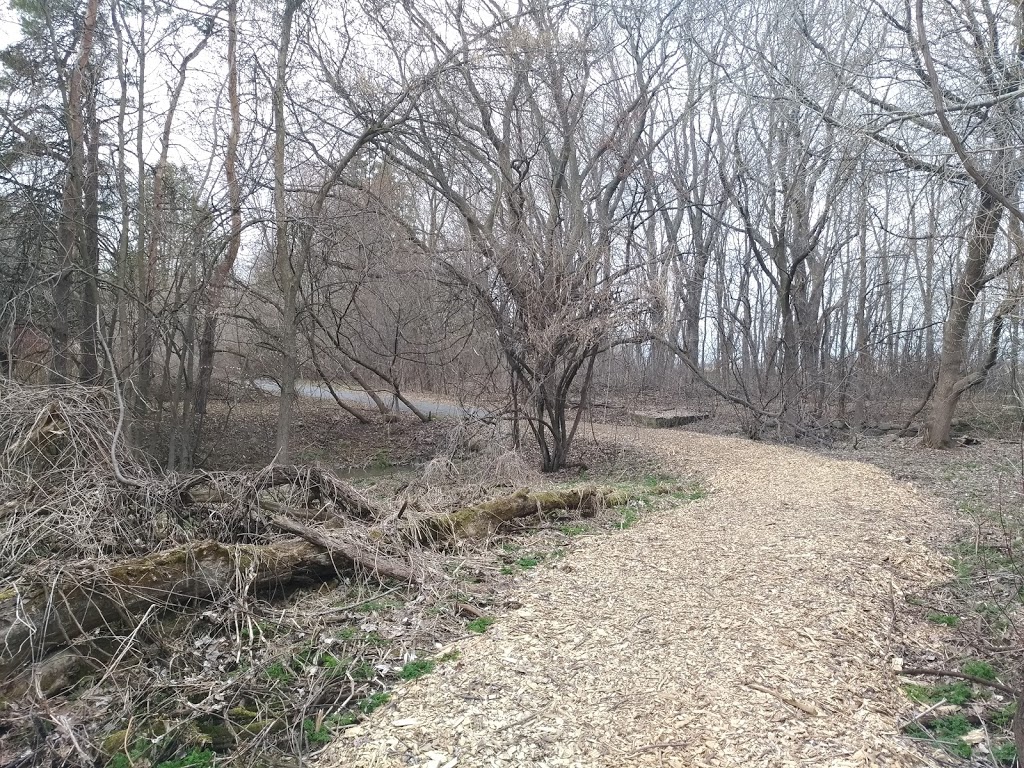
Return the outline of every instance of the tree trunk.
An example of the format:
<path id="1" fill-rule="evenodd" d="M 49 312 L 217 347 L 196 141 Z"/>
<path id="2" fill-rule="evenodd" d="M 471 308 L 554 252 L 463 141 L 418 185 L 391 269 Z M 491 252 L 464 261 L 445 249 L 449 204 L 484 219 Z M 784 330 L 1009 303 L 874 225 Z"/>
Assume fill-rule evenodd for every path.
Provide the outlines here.
<path id="1" fill-rule="evenodd" d="M 200 340 L 197 382 L 193 397 L 190 456 L 194 459 L 199 450 L 213 374 L 217 326 L 217 317 L 226 283 L 233 270 L 240 248 L 242 228 L 241 201 L 241 191 L 237 173 L 237 160 L 241 121 L 238 90 L 237 53 L 237 0 L 229 0 L 227 8 L 228 14 L 227 62 L 228 66 L 228 95 L 230 115 L 230 126 L 225 162 L 225 171 L 230 209 L 230 232 L 225 258 L 215 267 L 209 289 L 207 304 Z"/>
<path id="2" fill-rule="evenodd" d="M 86 104 L 86 116 L 88 124 L 88 145 L 85 170 L 83 232 L 80 237 L 83 244 L 81 257 L 82 295 L 80 320 L 82 333 L 79 372 L 80 380 L 88 384 L 99 383 L 98 334 L 103 333 L 100 325 L 98 288 L 99 254 L 99 165 L 100 131 L 96 110 L 97 86 L 90 82 Z"/>
<path id="3" fill-rule="evenodd" d="M 288 217 L 285 195 L 285 149 L 286 131 L 284 101 L 287 78 L 287 68 L 294 14 L 302 0 L 285 0 L 278 50 L 276 76 L 273 94 L 273 119 L 275 136 L 274 155 L 275 263 L 279 286 L 283 294 L 282 319 L 280 393 L 275 444 L 275 461 L 288 462 L 289 443 L 297 373 L 297 304 L 299 275 L 294 274 L 290 257 Z"/>
<path id="4" fill-rule="evenodd" d="M 954 285 L 949 313 L 943 331 L 942 349 L 939 358 L 937 378 L 923 444 L 933 448 L 947 447 L 950 443 L 950 429 L 957 405 L 962 394 L 976 382 L 973 375 L 965 375 L 966 345 L 971 315 L 979 293 L 984 285 L 985 269 L 992 251 L 1003 213 L 1003 207 L 993 195 L 983 190 L 980 203 L 972 223 L 968 241 L 966 262 Z"/>
<path id="5" fill-rule="evenodd" d="M 140 328 L 138 348 L 139 370 L 137 386 L 139 407 L 144 408 L 148 397 L 152 374 L 152 361 L 156 336 L 156 308 L 154 304 L 157 288 L 157 272 L 162 242 L 161 233 L 163 218 L 161 211 L 164 199 L 166 178 L 169 166 L 169 156 L 172 140 L 172 129 L 177 106 L 185 84 L 189 65 L 206 48 L 214 28 L 211 24 L 192 50 L 182 58 L 177 70 L 162 128 L 160 140 L 160 152 L 153 174 L 153 179 L 150 221 L 145 258 L 140 261 L 140 288 L 142 295 L 142 304 L 139 317 Z"/>
<path id="6" fill-rule="evenodd" d="M 74 285 L 73 278 L 77 251 L 83 244 L 79 241 L 83 177 L 85 166 L 84 126 L 82 113 L 85 78 L 91 57 L 95 30 L 98 18 L 98 0 L 88 0 L 77 59 L 71 69 L 66 93 L 65 116 L 69 142 L 69 156 L 61 203 L 61 215 L 58 227 L 58 251 L 60 258 L 59 271 L 53 289 L 55 320 L 53 330 L 53 360 L 50 376 L 51 383 L 58 384 L 69 382 L 73 357 Z"/>
<path id="7" fill-rule="evenodd" d="M 575 489 L 531 492 L 527 489 L 521 489 L 515 493 L 460 509 L 428 520 L 425 525 L 428 538 L 433 541 L 464 538 L 482 539 L 496 532 L 501 525 L 512 520 L 555 510 L 579 510 L 583 517 L 592 517 L 601 508 L 618 506 L 628 503 L 630 497 L 628 493 L 618 489 L 589 486 Z"/>

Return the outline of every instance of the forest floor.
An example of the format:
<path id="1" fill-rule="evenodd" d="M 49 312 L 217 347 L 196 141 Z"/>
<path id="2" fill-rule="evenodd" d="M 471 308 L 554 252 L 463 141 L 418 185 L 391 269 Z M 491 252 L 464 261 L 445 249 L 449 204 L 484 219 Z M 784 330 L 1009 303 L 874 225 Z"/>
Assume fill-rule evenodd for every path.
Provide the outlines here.
<path id="1" fill-rule="evenodd" d="M 589 467 L 541 477 L 529 450 L 513 455 L 500 448 L 507 438 L 486 425 L 410 419 L 362 426 L 327 402 L 300 401 L 293 435 L 294 461 L 319 464 L 356 483 L 371 499 L 422 497 L 435 507 L 466 503 L 508 488 L 608 482 L 641 491 L 638 502 L 588 521 L 564 516 L 516 523 L 481 552 L 451 553 L 465 582 L 461 592 L 396 603 L 352 617 L 359 632 L 396 638 L 377 650 L 375 712 L 352 718 L 323 711 L 308 722 L 305 756 L 333 737 L 319 763 L 324 766 L 444 766 L 959 765 L 1009 766 L 1014 761 L 1008 727 L 1014 706 L 1001 694 L 952 678 L 900 677 L 898 667 L 929 667 L 1019 679 L 1020 655 L 1022 462 L 1019 438 L 978 418 L 980 443 L 947 451 L 924 450 L 914 438 L 844 436 L 808 449 L 746 439 L 740 422 L 727 411 L 693 427 L 669 430 L 637 430 L 623 408 L 601 406 L 579 432 L 576 455 Z M 211 468 L 262 467 L 271 459 L 276 401 L 260 398 L 214 409 L 208 429 Z M 644 490 L 666 486 L 700 490 L 655 497 Z"/>
<path id="2" fill-rule="evenodd" d="M 950 676 L 900 675 L 901 669 L 926 668 L 1020 685 L 1022 664 L 1022 446 L 1008 425 L 975 417 L 970 447 L 926 452 L 914 439 L 844 433 L 806 448 L 746 438 L 741 420 L 721 412 L 691 428 L 637 429 L 624 408 L 598 405 L 580 431 L 574 453 L 581 465 L 544 476 L 529 448 L 510 453 L 502 426 L 473 421 L 402 419 L 361 425 L 326 401 L 299 401 L 293 431 L 294 460 L 306 473 L 327 471 L 350 481 L 376 510 L 365 543 L 422 567 L 422 583 L 384 577 L 366 564 L 282 591 L 230 590 L 210 603 L 185 602 L 125 636 L 115 632 L 117 663 L 98 677 L 76 678 L 30 698 L 0 701 L 0 766 L 28 755 L 89 756 L 88 764 L 153 768 L 248 766 L 515 766 L 964 765 L 1010 768 L 1013 701 L 995 689 Z M 421 541 L 413 533 L 418 523 L 526 488 L 543 493 L 599 486 L 622 499 L 592 508 L 558 509 L 509 521 L 485 540 Z M 271 459 L 276 399 L 216 402 L 206 427 L 207 467 L 250 487 Z M 311 503 L 312 489 L 246 494 L 237 512 L 251 515 L 249 538 L 261 546 L 294 546 L 288 531 L 267 530 L 258 509 Z M 52 467 L 57 490 L 72 481 L 133 504 L 131 494 L 86 460 L 75 438 Z M 236 547 L 234 527 L 180 527 L 171 545 L 216 536 Z M 74 420 L 55 434 L 96 435 L 102 459 L 108 426 L 74 427 Z M 118 503 L 95 509 L 98 519 L 135 530 Z M 139 520 L 137 550 L 170 546 Z M 103 666 L 105 636 L 82 641 Z M 82 567 L 110 566 L 116 553 L 104 550 Z M 336 530 L 358 536 L 364 526 L 353 518 Z M 18 418 L 37 424 L 35 407 L 25 405 Z M 52 558 L 31 566 L 46 580 Z M 76 516 L 50 521 L 74 529 Z M 148 476 L 126 455 L 131 474 Z M 198 702 L 196 690 L 216 691 Z"/>

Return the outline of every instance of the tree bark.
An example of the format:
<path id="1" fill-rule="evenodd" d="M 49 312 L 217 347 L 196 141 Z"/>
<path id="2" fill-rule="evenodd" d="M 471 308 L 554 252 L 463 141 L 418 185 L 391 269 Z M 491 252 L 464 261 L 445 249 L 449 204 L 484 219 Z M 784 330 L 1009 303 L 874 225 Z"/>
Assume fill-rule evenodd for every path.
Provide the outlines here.
<path id="1" fill-rule="evenodd" d="M 96 109 L 97 85 L 90 81 L 85 113 L 88 124 L 87 146 L 83 196 L 84 205 L 81 240 L 83 246 L 81 255 L 82 293 L 80 320 L 82 330 L 79 375 L 81 381 L 88 384 L 99 383 L 98 335 L 103 332 L 100 324 L 98 280 L 100 251 L 99 238 L 100 217 L 99 212 L 99 171 L 100 127 Z"/>
<path id="2" fill-rule="evenodd" d="M 949 312 L 943 331 L 942 349 L 939 357 L 937 381 L 932 398 L 932 405 L 926 425 L 924 444 L 932 448 L 947 447 L 950 443 L 950 430 L 956 407 L 963 393 L 976 383 L 974 374 L 966 373 L 966 346 L 971 315 L 979 293 L 985 283 L 985 269 L 992 251 L 1004 209 L 995 196 L 983 190 L 981 200 L 971 226 L 968 238 L 966 262 L 954 285 Z"/>
<path id="3" fill-rule="evenodd" d="M 425 527 L 428 539 L 439 540 L 466 538 L 481 539 L 494 533 L 501 525 L 514 519 L 559 509 L 580 510 L 584 517 L 592 517 L 600 508 L 623 505 L 631 499 L 627 492 L 616 489 L 590 486 L 576 489 L 531 492 L 527 489 L 522 489 L 513 494 L 476 504 L 429 520 Z"/>
<path id="4" fill-rule="evenodd" d="M 284 102 L 287 79 L 287 68 L 294 15 L 302 0 L 285 0 L 278 51 L 275 83 L 273 93 L 273 118 L 275 138 L 274 153 L 275 265 L 279 285 L 283 296 L 282 321 L 280 393 L 275 444 L 275 461 L 287 462 L 289 457 L 289 443 L 297 373 L 297 302 L 299 277 L 294 272 L 290 257 L 288 216 L 285 195 L 285 150 L 286 130 Z"/>
<path id="5" fill-rule="evenodd" d="M 53 328 L 53 359 L 50 375 L 51 384 L 60 384 L 69 382 L 73 357 L 74 287 L 75 252 L 83 246 L 79 239 L 85 153 L 84 130 L 82 109 L 85 79 L 91 57 L 98 16 L 98 0 L 88 0 L 77 59 L 72 67 L 65 97 L 65 117 L 69 142 L 69 155 L 61 202 L 61 215 L 58 227 L 58 252 L 60 259 L 59 271 L 53 289 L 55 320 Z"/>
<path id="6" fill-rule="evenodd" d="M 191 464 L 200 447 L 203 423 L 205 418 L 213 374 L 218 315 L 225 286 L 233 270 L 240 248 L 242 230 L 241 191 L 237 170 L 237 161 L 241 124 L 238 84 L 237 55 L 237 0 L 229 0 L 227 7 L 228 17 L 227 61 L 228 67 L 228 94 L 230 117 L 230 126 L 225 162 L 225 172 L 230 210 L 230 231 L 225 257 L 214 270 L 210 286 L 200 339 L 197 385 L 194 392 L 189 456 Z"/>
<path id="7" fill-rule="evenodd" d="M 108 631 L 126 628 L 151 609 L 166 610 L 193 601 L 210 602 L 237 586 L 238 572 L 246 574 L 253 590 L 279 589 L 295 582 L 322 581 L 355 567 L 402 580 L 416 580 L 409 565 L 365 550 L 328 532 L 315 530 L 282 516 L 274 516 L 270 522 L 301 537 L 264 545 L 226 544 L 210 541 L 194 543 L 142 557 L 96 567 L 85 565 L 76 569 L 66 569 L 49 584 L 7 591 L 0 601 L 0 646 L 6 650 L 0 658 L 0 680 L 6 680 L 22 671 L 26 664 L 39 660 L 101 627 Z"/>

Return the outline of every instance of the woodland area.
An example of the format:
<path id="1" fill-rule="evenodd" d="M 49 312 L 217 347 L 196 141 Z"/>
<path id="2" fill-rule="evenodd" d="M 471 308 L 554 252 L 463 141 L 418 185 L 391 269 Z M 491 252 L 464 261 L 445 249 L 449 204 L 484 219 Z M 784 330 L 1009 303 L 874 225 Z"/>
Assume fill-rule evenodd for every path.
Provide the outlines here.
<path id="1" fill-rule="evenodd" d="M 681 486 L 557 486 L 567 470 L 586 468 L 579 437 L 600 406 L 727 403 L 748 436 L 814 443 L 888 426 L 932 448 L 950 447 L 966 402 L 982 403 L 992 420 L 1019 427 L 1024 286 L 1024 5 L 1008 0 L 908 0 L 904 3 L 678 0 L 468 2 L 161 0 L 13 0 L 0 29 L 0 655 L 0 765 L 206 765 L 182 754 L 230 753 L 246 766 L 270 746 L 292 755 L 327 738 L 324 717 L 361 717 L 380 703 L 379 678 L 405 668 L 364 662 L 382 640 L 363 608 L 393 595 L 458 625 L 486 618 L 458 579 L 498 571 L 497 554 L 464 554 L 519 518 L 569 514 L 615 528 L 640 497 L 690 493 Z M 368 496 L 294 450 L 300 396 L 314 389 L 352 429 L 366 427 L 390 441 L 411 421 L 430 429 L 432 401 L 461 416 L 448 446 L 419 478 Z M 267 390 L 273 393 L 273 444 L 266 469 L 225 465 L 224 425 Z M 454 457 L 492 443 L 490 479 L 456 491 Z M 419 649 L 430 644 L 411 613 L 393 631 Z M 325 584 L 350 596 L 344 606 L 309 604 Z M 349 623 L 345 639 L 320 642 L 335 613 Z M 543 491 L 519 487 L 534 468 L 550 478 Z M 301 701 L 280 698 L 285 686 L 306 679 Z M 88 678 L 89 696 L 70 695 Z"/>
<path id="2" fill-rule="evenodd" d="M 878 404 L 896 400 L 903 417 L 921 408 L 925 443 L 946 446 L 959 401 L 982 386 L 1003 402 L 1014 403 L 1020 354 L 1021 214 L 1019 203 L 1022 10 L 1014 3 L 912 1 L 898 7 L 827 2 L 657 3 L 383 4 L 287 2 L 283 5 L 17 0 L 0 71 L 0 361 L 9 377 L 24 381 L 116 385 L 124 391 L 133 424 L 150 423 L 160 464 L 175 470 L 203 464 L 203 425 L 212 392 L 266 377 L 281 387 L 276 454 L 287 462 L 296 381 L 309 380 L 366 392 L 383 415 L 414 390 L 483 405 L 509 420 L 513 440 L 536 442 L 546 471 L 566 465 L 582 411 L 593 396 L 711 391 L 743 409 L 752 435 L 768 423 L 798 439 L 837 424 L 859 427 L 879 420 Z M 360 421 L 370 417 L 340 396 L 336 403 Z"/>

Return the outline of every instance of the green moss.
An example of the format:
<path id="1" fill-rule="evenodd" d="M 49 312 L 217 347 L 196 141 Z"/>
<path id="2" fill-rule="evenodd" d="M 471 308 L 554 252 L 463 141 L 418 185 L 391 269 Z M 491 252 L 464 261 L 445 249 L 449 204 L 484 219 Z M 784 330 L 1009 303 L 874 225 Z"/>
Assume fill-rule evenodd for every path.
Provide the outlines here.
<path id="1" fill-rule="evenodd" d="M 284 682 L 289 681 L 294 677 L 293 673 L 281 662 L 275 662 L 267 666 L 266 671 L 266 676 L 272 680 Z"/>
<path id="2" fill-rule="evenodd" d="M 276 734 L 285 730 L 285 724 L 282 720 L 276 719 L 258 719 L 241 726 L 243 731 L 248 734 L 253 735 L 264 733 Z"/>
<path id="3" fill-rule="evenodd" d="M 257 712 L 248 709 L 244 707 L 234 707 L 229 710 L 229 716 L 232 721 L 241 724 L 247 724 L 257 720 L 259 716 Z"/>
<path id="4" fill-rule="evenodd" d="M 129 741 L 130 732 L 126 729 L 122 729 L 112 733 L 103 739 L 100 746 L 101 751 L 104 755 L 113 756 L 122 756 L 117 754 L 125 749 Z"/>
<path id="5" fill-rule="evenodd" d="M 195 723 L 199 739 L 203 745 L 217 752 L 226 752 L 236 746 L 236 738 L 231 729 L 225 723 L 206 720 Z"/>
<path id="6" fill-rule="evenodd" d="M 953 627 L 957 626 L 960 622 L 960 618 L 954 615 L 942 613 L 930 613 L 926 616 L 928 620 L 934 623 L 946 626 Z"/>

